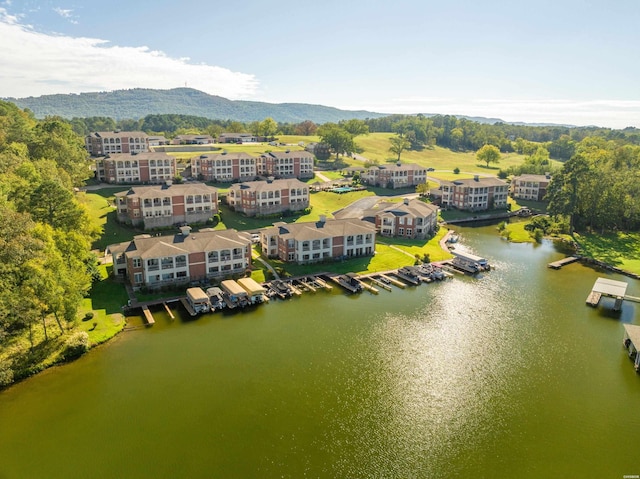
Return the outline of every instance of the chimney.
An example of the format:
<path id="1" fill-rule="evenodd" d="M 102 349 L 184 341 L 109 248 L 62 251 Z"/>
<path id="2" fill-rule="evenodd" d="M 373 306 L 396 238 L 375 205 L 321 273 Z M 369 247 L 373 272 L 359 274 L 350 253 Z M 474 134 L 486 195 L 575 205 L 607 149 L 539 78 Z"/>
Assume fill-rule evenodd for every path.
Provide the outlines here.
<path id="1" fill-rule="evenodd" d="M 274 179 L 274 177 L 273 176 L 269 176 L 268 178 L 267 176 L 267 183 L 273 183 Z"/>
<path id="2" fill-rule="evenodd" d="M 172 180 L 168 179 L 165 182 L 166 186 L 168 187 L 172 186 Z"/>
<path id="3" fill-rule="evenodd" d="M 409 204 L 409 198 L 404 198 L 403 201 L 404 204 L 407 205 Z"/>
<path id="4" fill-rule="evenodd" d="M 479 175 L 474 175 L 474 181 L 477 181 L 475 182 L 479 181 Z"/>
<path id="5" fill-rule="evenodd" d="M 192 228 L 190 226 L 186 225 L 185 226 L 181 226 L 180 229 L 182 236 L 186 236 L 185 237 L 189 236 Z"/>
<path id="6" fill-rule="evenodd" d="M 326 215 L 320 215 L 319 218 L 319 222 L 324 224 L 325 222 L 326 224 Z"/>

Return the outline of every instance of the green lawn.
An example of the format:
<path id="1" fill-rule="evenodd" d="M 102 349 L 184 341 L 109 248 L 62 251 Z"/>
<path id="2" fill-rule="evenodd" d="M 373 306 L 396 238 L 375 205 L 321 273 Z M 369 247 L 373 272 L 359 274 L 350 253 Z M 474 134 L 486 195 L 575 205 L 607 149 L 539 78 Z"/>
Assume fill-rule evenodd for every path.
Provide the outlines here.
<path id="1" fill-rule="evenodd" d="M 618 233 L 592 234 L 574 234 L 574 239 L 581 247 L 582 254 L 607 263 L 613 266 L 635 273 L 640 274 L 640 232 L 627 233 L 619 232 Z"/>
<path id="2" fill-rule="evenodd" d="M 416 163 L 429 168 L 435 168 L 435 172 L 429 172 L 429 176 L 440 179 L 447 180 L 469 178 L 470 176 L 463 173 L 496 175 L 499 170 L 518 165 L 524 161 L 525 156 L 515 153 L 502 154 L 500 163 L 491 165 L 488 169 L 485 163 L 478 162 L 473 151 L 465 152 L 458 152 L 436 146 L 419 151 L 404 151 L 401 156 L 401 163 Z M 390 145 L 389 140 L 394 135 L 390 133 L 370 133 L 372 134 L 356 137 L 356 144 L 363 149 L 362 155 L 371 160 L 377 160 L 381 165 L 390 160 L 396 160 L 388 150 Z M 462 172 L 458 175 L 454 175 L 453 170 L 457 167 Z M 558 161 L 552 160 L 552 166 L 562 165 Z"/>
<path id="3" fill-rule="evenodd" d="M 529 231 L 525 230 L 525 226 L 531 221 L 526 220 L 524 221 L 514 221 L 506 224 L 504 230 L 501 231 L 500 234 L 511 242 L 516 243 L 535 242 L 534 238 L 530 235 Z"/>
<path id="4" fill-rule="evenodd" d="M 110 187 L 102 189 L 88 192 L 81 192 L 76 195 L 78 199 L 87 209 L 90 215 L 103 231 L 102 235 L 92 246 L 93 249 L 98 249 L 102 251 L 109 245 L 126 241 L 131 240 L 135 234 L 142 232 L 119 224 L 116 220 L 116 209 L 114 205 L 114 193 L 126 190 L 126 187 Z"/>

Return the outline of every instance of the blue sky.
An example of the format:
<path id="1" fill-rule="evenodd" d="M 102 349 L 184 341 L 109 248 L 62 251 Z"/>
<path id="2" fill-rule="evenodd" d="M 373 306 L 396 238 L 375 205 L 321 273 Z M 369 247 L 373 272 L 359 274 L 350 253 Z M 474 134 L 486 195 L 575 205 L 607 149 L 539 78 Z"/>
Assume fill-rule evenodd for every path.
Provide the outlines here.
<path id="1" fill-rule="evenodd" d="M 19 97 L 136 88 L 171 88 L 187 86 L 228 98 L 278 103 L 299 102 L 387 113 L 436 113 L 494 117 L 509 121 L 545 122 L 614 127 L 640 126 L 640 2 L 636 0 L 541 0 L 528 2 L 400 0 L 389 2 L 323 0 L 319 2 L 282 0 L 275 2 L 248 0 L 239 3 L 195 0 L 142 2 L 133 0 L 94 1 L 0 0 L 0 97 Z"/>

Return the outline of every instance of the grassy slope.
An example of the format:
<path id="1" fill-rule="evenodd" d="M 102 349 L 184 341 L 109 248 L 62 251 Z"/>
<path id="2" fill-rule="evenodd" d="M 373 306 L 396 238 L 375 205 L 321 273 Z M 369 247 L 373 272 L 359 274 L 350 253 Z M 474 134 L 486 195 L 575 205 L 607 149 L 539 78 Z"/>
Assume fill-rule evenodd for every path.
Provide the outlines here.
<path id="1" fill-rule="evenodd" d="M 430 172 L 429 176 L 440 179 L 449 180 L 456 178 L 467 178 L 474 174 L 478 174 L 495 176 L 499 170 L 518 165 L 524 161 L 525 156 L 515 153 L 502 154 L 502 158 L 498 164 L 492 164 L 488 169 L 485 163 L 478 162 L 475 157 L 475 152 L 456 152 L 436 146 L 432 148 L 426 148 L 421 151 L 404 151 L 401 156 L 401 162 L 406 163 L 415 163 L 430 168 L 434 168 L 436 172 Z M 374 133 L 356 138 L 356 144 L 364 150 L 362 155 L 371 160 L 376 160 L 383 164 L 390 160 L 395 161 L 395 157 L 388 151 L 390 145 L 389 140 L 394 134 L 388 133 Z M 457 167 L 461 170 L 461 175 L 454 175 L 453 170 Z M 552 160 L 555 166 L 561 164 Z"/>
<path id="2" fill-rule="evenodd" d="M 627 233 L 621 232 L 617 233 L 607 233 L 602 235 L 596 234 L 574 234 L 574 240 L 582 247 L 582 254 L 607 263 L 614 266 L 640 275 L 640 232 Z"/>

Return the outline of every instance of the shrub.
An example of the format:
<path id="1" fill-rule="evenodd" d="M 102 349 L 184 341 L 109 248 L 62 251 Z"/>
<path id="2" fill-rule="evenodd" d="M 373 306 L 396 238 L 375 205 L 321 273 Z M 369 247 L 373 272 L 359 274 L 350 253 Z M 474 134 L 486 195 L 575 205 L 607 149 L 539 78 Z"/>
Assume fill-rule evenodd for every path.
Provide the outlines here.
<path id="1" fill-rule="evenodd" d="M 66 341 L 65 348 L 62 354 L 63 360 L 69 360 L 74 359 L 80 356 L 86 352 L 89 348 L 89 337 L 87 332 L 81 331 L 82 332 L 77 332 L 70 336 Z"/>
<path id="2" fill-rule="evenodd" d="M 460 170 L 457 166 L 453 171 L 453 173 L 457 175 L 458 174 L 460 173 Z"/>
<path id="3" fill-rule="evenodd" d="M 11 384 L 14 382 L 14 372 L 8 363 L 0 364 L 0 389 Z"/>
<path id="4" fill-rule="evenodd" d="M 86 313 L 83 320 L 86 321 L 88 321 L 94 318 L 94 313 L 91 311 L 90 311 Z"/>

